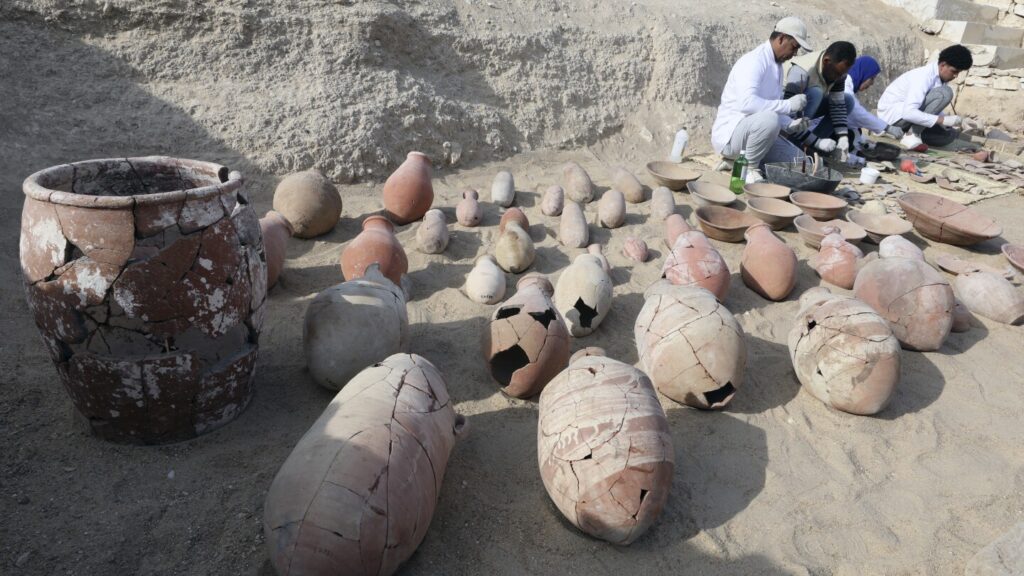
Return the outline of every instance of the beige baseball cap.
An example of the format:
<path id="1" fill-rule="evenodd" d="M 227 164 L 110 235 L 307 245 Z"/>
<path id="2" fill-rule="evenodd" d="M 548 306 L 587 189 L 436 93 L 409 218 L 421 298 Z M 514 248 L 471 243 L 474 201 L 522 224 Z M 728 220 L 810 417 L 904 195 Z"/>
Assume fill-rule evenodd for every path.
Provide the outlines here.
<path id="1" fill-rule="evenodd" d="M 774 31 L 791 36 L 795 39 L 803 49 L 809 51 L 813 50 L 807 39 L 808 35 L 806 26 L 803 21 L 796 17 L 791 17 L 782 18 L 775 26 Z"/>

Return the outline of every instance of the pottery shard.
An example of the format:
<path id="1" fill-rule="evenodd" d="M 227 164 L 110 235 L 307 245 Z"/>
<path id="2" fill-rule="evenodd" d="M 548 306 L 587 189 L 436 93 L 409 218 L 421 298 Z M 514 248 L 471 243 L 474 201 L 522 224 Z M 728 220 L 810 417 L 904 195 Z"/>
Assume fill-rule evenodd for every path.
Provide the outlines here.
<path id="1" fill-rule="evenodd" d="M 563 188 L 568 199 L 578 203 L 589 203 L 593 198 L 593 184 L 587 172 L 578 164 L 574 162 L 570 162 L 563 166 Z"/>
<path id="2" fill-rule="evenodd" d="M 244 266 L 243 251 L 238 245 L 233 225 L 226 219 L 203 231 L 200 249 L 195 262 L 183 281 L 188 298 L 196 309 L 194 325 L 213 338 L 222 335 L 245 319 L 249 315 L 251 287 L 248 267 Z M 264 280 L 262 294 L 266 291 Z"/>
<path id="3" fill-rule="evenodd" d="M 185 201 L 178 219 L 178 226 L 183 234 L 188 234 L 206 228 L 222 219 L 225 215 L 231 213 L 226 211 L 221 199 L 223 194 L 202 198 L 191 198 Z"/>
<path id="4" fill-rule="evenodd" d="M 613 173 L 612 178 L 612 187 L 617 190 L 621 191 L 624 197 L 625 201 L 633 204 L 643 202 L 645 198 L 643 187 L 639 181 L 633 174 L 623 167 L 617 167 Z"/>
<path id="5" fill-rule="evenodd" d="M 684 286 L 695 285 L 710 290 L 721 302 L 726 297 L 730 282 L 730 275 L 727 265 L 721 256 L 708 241 L 705 235 L 698 231 L 691 231 L 680 234 L 662 266 L 662 278 L 668 279 L 672 284 Z"/>
<path id="6" fill-rule="evenodd" d="M 56 211 L 60 221 L 64 236 L 84 254 L 95 261 L 120 267 L 124 265 L 131 255 L 135 244 L 133 216 L 131 211 L 95 209 L 64 205 L 56 205 Z"/>
<path id="7" fill-rule="evenodd" d="M 195 395 L 193 401 L 195 405 L 194 426 L 197 434 L 201 434 L 219 427 L 233 419 L 245 409 L 252 397 L 258 349 L 253 344 L 241 348 L 234 356 L 203 374 L 199 392 Z"/>
<path id="8" fill-rule="evenodd" d="M 955 304 L 953 290 L 942 274 L 923 261 L 903 258 L 882 258 L 865 265 L 858 274 L 853 287 L 855 297 L 866 303 L 890 323 L 894 334 L 906 350 L 933 351 L 939 349 L 951 330 L 953 309 Z"/>
<path id="9" fill-rule="evenodd" d="M 85 318 L 81 311 L 81 303 L 78 296 L 64 290 L 65 284 L 59 280 L 39 282 L 33 285 L 26 285 L 29 308 L 55 360 L 64 361 L 61 343 L 74 344 L 84 341 L 87 336 Z M 47 335 L 53 335 L 56 341 L 50 340 Z"/>
<path id="10" fill-rule="evenodd" d="M 956 294 L 967 308 L 974 313 L 1004 324 L 1017 325 L 1024 322 L 1024 294 L 1019 291 L 1007 280 L 1001 276 L 990 272 L 978 271 L 958 275 L 955 280 Z"/>
<path id="11" fill-rule="evenodd" d="M 26 282 L 30 284 L 46 278 L 52 274 L 55 269 L 65 264 L 66 251 L 69 245 L 64 233 L 54 205 L 26 197 L 22 214 L 22 234 L 20 240 L 20 258 Z"/>
<path id="12" fill-rule="evenodd" d="M 182 199 L 176 202 L 167 202 L 138 204 L 134 207 L 135 235 L 140 238 L 147 238 L 177 224 L 186 200 Z"/>

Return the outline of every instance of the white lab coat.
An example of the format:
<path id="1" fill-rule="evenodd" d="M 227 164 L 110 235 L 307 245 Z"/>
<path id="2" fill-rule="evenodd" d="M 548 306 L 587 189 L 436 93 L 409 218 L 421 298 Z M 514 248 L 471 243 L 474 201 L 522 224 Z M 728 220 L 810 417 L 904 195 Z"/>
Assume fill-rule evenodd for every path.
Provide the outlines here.
<path id="1" fill-rule="evenodd" d="M 865 128 L 875 133 L 883 132 L 889 124 L 873 114 L 863 107 L 856 95 L 851 76 L 846 76 L 845 92 L 853 96 L 854 100 L 854 104 L 853 109 L 849 111 L 848 120 L 849 127 L 853 130 L 857 130 L 861 128 Z"/>
<path id="2" fill-rule="evenodd" d="M 782 65 L 776 61 L 770 42 L 766 41 L 753 50 L 743 55 L 735 64 L 731 70 L 723 91 L 719 108 L 712 130 L 711 143 L 716 152 L 720 153 L 730 141 L 735 128 L 745 117 L 764 111 L 770 111 L 778 114 L 780 128 L 786 128 L 791 120 L 789 103 L 783 99 L 783 80 Z"/>
<path id="3" fill-rule="evenodd" d="M 928 127 L 934 126 L 938 120 L 938 116 L 926 113 L 920 109 L 924 103 L 927 93 L 932 89 L 943 84 L 939 76 L 937 61 L 924 66 L 913 69 L 901 75 L 887 87 L 879 101 L 878 108 L 878 115 L 889 124 L 894 124 L 902 119 L 916 125 Z"/>

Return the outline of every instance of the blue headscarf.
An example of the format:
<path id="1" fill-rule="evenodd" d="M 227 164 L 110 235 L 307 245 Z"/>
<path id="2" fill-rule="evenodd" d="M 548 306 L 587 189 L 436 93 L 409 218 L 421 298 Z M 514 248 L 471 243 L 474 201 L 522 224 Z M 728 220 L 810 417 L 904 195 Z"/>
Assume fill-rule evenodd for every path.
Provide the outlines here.
<path id="1" fill-rule="evenodd" d="M 863 82 L 876 76 L 881 72 L 880 66 L 874 58 L 869 56 L 858 56 L 848 73 L 852 81 L 854 92 L 858 92 Z"/>

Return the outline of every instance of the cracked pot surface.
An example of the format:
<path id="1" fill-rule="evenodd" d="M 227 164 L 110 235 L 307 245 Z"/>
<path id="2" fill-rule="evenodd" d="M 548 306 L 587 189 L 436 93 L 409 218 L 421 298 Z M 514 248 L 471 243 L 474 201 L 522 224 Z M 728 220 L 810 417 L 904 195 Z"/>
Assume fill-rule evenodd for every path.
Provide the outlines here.
<path id="1" fill-rule="evenodd" d="M 904 348 L 919 351 L 937 351 L 951 331 L 955 301 L 952 288 L 943 275 L 924 261 L 897 257 L 876 259 L 863 267 L 857 275 L 853 288 L 855 297 L 869 305 L 890 323 L 893 332 Z"/>
<path id="2" fill-rule="evenodd" d="M 680 233 L 674 241 L 662 267 L 662 278 L 668 279 L 672 284 L 683 286 L 697 286 L 709 290 L 720 302 L 727 296 L 730 280 L 730 273 L 726 263 L 720 254 L 710 243 L 703 232 L 688 230 Z"/>

